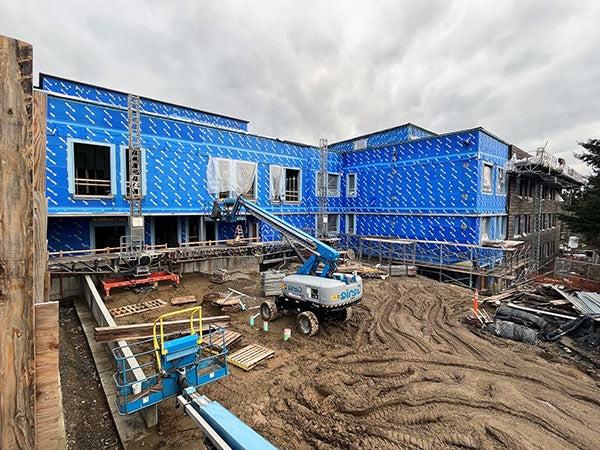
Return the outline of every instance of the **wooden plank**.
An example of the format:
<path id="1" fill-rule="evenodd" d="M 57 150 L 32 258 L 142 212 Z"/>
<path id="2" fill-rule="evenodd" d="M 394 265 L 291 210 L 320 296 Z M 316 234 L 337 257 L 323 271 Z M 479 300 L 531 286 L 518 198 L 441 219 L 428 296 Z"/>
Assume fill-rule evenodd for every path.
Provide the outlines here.
<path id="1" fill-rule="evenodd" d="M 247 371 L 251 369 L 264 360 L 274 356 L 274 351 L 257 344 L 251 344 L 233 353 L 227 357 L 227 361 L 231 364 Z"/>
<path id="2" fill-rule="evenodd" d="M 158 308 L 167 305 L 167 303 L 159 299 L 138 303 L 110 309 L 110 314 L 116 318 L 139 313 Z"/>
<path id="3" fill-rule="evenodd" d="M 49 296 L 46 287 L 46 272 L 48 263 L 47 240 L 47 210 L 46 187 L 46 134 L 47 94 L 37 91 L 33 95 L 33 114 L 32 131 L 33 135 L 32 160 L 33 216 L 34 223 L 33 232 L 34 257 L 33 276 L 33 299 L 35 303 L 49 301 Z"/>
<path id="4" fill-rule="evenodd" d="M 59 437 L 60 410 L 59 405 L 60 390 L 59 367 L 59 317 L 58 302 L 47 302 L 34 304 L 35 340 L 36 402 L 35 407 L 36 432 L 35 437 L 37 449 L 57 448 Z"/>
<path id="5" fill-rule="evenodd" d="M 34 404 L 35 392 L 34 375 L 34 331 L 32 299 L 33 283 L 33 239 L 32 152 L 32 46 L 26 43 L 0 35 L 0 246 L 0 352 L 2 360 L 0 371 L 2 387 L 0 398 L 0 449 L 33 448 L 35 441 L 35 427 Z"/>
<path id="6" fill-rule="evenodd" d="M 95 330 L 95 339 L 99 342 L 105 342 L 152 336 L 153 327 L 153 323 L 148 322 L 146 323 L 124 325 L 115 325 L 106 327 L 97 327 Z M 164 321 L 163 328 L 165 333 L 172 333 L 189 329 L 190 323 L 189 319 L 172 321 Z M 220 316 L 202 317 L 202 325 L 213 324 L 223 322 L 228 322 L 231 316 L 225 315 Z M 195 326 L 199 325 L 196 317 L 194 321 Z"/>
<path id="7" fill-rule="evenodd" d="M 224 340 L 225 348 L 230 349 L 242 336 L 242 334 L 234 330 L 224 330 L 224 336 L 222 336 L 220 332 L 214 332 L 213 340 L 211 344 L 210 337 L 211 333 L 203 336 L 203 342 L 213 349 L 221 349 Z"/>
<path id="8" fill-rule="evenodd" d="M 174 306 L 192 303 L 196 303 L 197 301 L 196 296 L 194 295 L 186 295 L 188 296 L 175 297 L 171 299 L 170 303 Z"/>
<path id="9" fill-rule="evenodd" d="M 118 341 L 125 338 L 128 341 L 133 340 L 148 339 L 153 337 L 152 331 L 142 331 L 138 332 L 134 331 L 129 331 L 125 333 L 118 332 L 113 335 L 107 334 L 109 335 L 104 334 L 100 336 L 98 342 L 105 342 L 105 343 Z M 168 337 L 188 332 L 189 334 L 189 321 L 187 326 L 182 326 L 179 330 L 175 331 L 164 332 L 164 336 Z M 230 324 L 217 322 L 212 325 L 226 329 Z M 203 332 L 209 332 L 210 330 L 209 325 L 203 325 Z"/>

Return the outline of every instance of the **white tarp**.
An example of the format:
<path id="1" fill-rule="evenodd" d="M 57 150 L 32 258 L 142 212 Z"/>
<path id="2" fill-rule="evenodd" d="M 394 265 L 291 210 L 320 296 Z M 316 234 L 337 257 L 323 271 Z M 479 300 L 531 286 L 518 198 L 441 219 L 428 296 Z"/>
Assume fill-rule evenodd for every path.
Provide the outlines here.
<path id="1" fill-rule="evenodd" d="M 257 163 L 253 162 L 218 158 L 210 158 L 209 159 L 207 170 L 207 186 L 209 194 L 217 194 L 221 192 L 232 192 L 236 194 L 246 194 L 251 189 L 256 177 Z"/>
<path id="2" fill-rule="evenodd" d="M 285 191 L 284 172 L 283 167 L 278 165 L 270 165 L 270 199 L 278 202 L 283 200 L 285 195 Z"/>
<path id="3" fill-rule="evenodd" d="M 492 166 L 487 164 L 483 164 L 483 192 L 491 192 L 492 188 Z"/>

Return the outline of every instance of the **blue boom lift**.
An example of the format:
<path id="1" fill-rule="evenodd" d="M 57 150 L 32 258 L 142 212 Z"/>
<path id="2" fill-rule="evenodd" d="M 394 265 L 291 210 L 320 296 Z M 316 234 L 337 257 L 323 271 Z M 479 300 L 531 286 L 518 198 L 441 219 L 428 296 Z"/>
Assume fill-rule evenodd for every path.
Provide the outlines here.
<path id="1" fill-rule="evenodd" d="M 268 300 L 262 303 L 260 310 L 262 318 L 266 321 L 274 320 L 281 311 L 292 311 L 297 313 L 297 324 L 301 333 L 312 336 L 319 331 L 319 321 L 334 320 L 344 321 L 349 317 L 351 306 L 357 304 L 362 297 L 363 288 L 362 279 L 356 275 L 341 274 L 335 272 L 340 255 L 338 251 L 314 237 L 295 227 L 241 196 L 235 198 L 228 198 L 221 201 L 215 201 L 211 215 L 213 219 L 231 222 L 239 220 L 239 215 L 242 207 L 250 214 L 274 228 L 287 238 L 302 264 L 295 274 L 284 277 L 281 287 L 283 293 L 274 300 Z M 311 255 L 306 259 L 296 245 L 300 246 Z"/>
<path id="2" fill-rule="evenodd" d="M 205 335 L 202 329 L 202 311 L 200 307 L 194 307 L 163 314 L 153 322 L 153 338 L 122 346 L 114 347 L 113 354 L 118 368 L 114 377 L 117 388 L 117 405 L 120 415 L 131 414 L 172 397 L 176 397 L 176 406 L 182 406 L 185 415 L 189 416 L 205 434 L 209 448 L 226 449 L 276 449 L 268 441 L 216 401 L 212 401 L 198 392 L 198 388 L 228 375 L 227 354 L 223 329 L 210 324 Z M 189 331 L 182 336 L 165 335 L 165 319 L 185 313 L 189 318 Z M 153 373 L 141 378 L 140 373 L 146 373 L 153 369 Z"/>

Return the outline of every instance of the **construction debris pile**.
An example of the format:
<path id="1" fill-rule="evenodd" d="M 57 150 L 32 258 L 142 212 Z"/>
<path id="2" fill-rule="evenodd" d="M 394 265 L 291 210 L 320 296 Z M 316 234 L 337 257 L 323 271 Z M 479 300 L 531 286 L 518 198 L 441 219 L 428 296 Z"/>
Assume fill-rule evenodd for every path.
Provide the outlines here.
<path id="1" fill-rule="evenodd" d="M 484 324 L 486 331 L 498 336 L 524 342 L 530 344 L 536 344 L 540 341 L 557 341 L 563 336 L 568 335 L 580 343 L 590 346 L 597 347 L 600 343 L 600 294 L 592 292 L 574 290 L 559 284 L 538 284 L 528 283 L 508 290 L 502 293 L 485 299 L 484 304 L 493 304 L 497 306 L 493 319 L 486 320 Z"/>

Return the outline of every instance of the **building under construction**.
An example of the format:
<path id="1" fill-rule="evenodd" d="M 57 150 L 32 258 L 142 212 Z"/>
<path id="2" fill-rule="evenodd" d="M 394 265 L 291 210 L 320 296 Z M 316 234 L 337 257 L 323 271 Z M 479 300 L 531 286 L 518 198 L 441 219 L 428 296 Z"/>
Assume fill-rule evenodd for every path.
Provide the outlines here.
<path id="1" fill-rule="evenodd" d="M 486 288 L 511 281 L 530 255 L 530 249 L 519 239 L 508 219 L 507 200 L 510 183 L 506 178 L 511 145 L 480 127 L 440 135 L 410 123 L 338 142 L 316 146 L 250 134 L 248 121 L 141 97 L 138 102 L 140 144 L 139 169 L 139 213 L 143 222 L 143 245 L 173 249 L 188 248 L 194 244 L 232 239 L 239 224 L 245 237 L 264 242 L 276 241 L 281 237 L 262 222 L 251 218 L 237 224 L 213 222 L 210 217 L 213 200 L 241 194 L 310 233 L 339 238 L 341 243 L 364 256 L 387 262 L 409 262 L 438 273 L 441 279 L 449 279 Z M 122 250 L 121 238 L 129 234 L 130 206 L 128 133 L 132 107 L 129 94 L 41 73 L 38 89 L 47 94 L 47 150 L 48 246 L 56 273 L 69 273 L 75 269 L 69 257 L 80 257 L 96 249 L 110 254 Z M 558 167 L 559 172 L 566 175 L 567 167 Z M 87 266 L 84 271 L 101 271 Z"/>
<path id="2" fill-rule="evenodd" d="M 0 342 L 3 372 L 1 448 L 185 448 L 294 448 L 500 447 L 593 448 L 598 441 L 598 387 L 593 381 L 597 358 L 581 345 L 597 335 L 598 294 L 563 286 L 597 277 L 598 263 L 578 268 L 575 258 L 557 263 L 559 279 L 524 276 L 543 269 L 555 247 L 560 196 L 584 182 L 580 176 L 542 151 L 531 157 L 480 127 L 440 135 L 410 123 L 333 143 L 323 139 L 315 146 L 250 134 L 247 121 L 42 74 L 34 89 L 32 46 L 0 35 L 1 140 L 0 251 Z M 541 357 L 539 348 L 502 341 L 501 336 L 534 345 L 543 339 L 545 355 L 554 346 L 562 358 Z M 491 291 L 512 287 L 481 301 L 476 290 L 437 281 L 447 281 Z M 521 325 L 523 316 L 540 329 Z"/>

